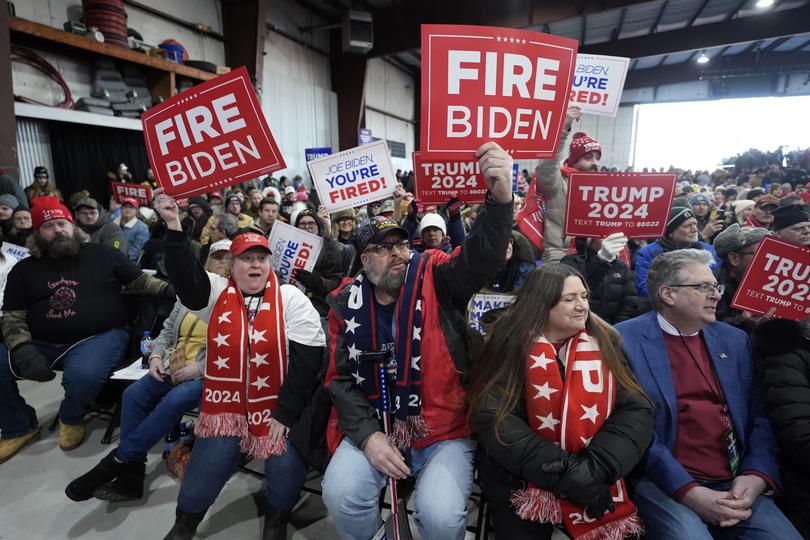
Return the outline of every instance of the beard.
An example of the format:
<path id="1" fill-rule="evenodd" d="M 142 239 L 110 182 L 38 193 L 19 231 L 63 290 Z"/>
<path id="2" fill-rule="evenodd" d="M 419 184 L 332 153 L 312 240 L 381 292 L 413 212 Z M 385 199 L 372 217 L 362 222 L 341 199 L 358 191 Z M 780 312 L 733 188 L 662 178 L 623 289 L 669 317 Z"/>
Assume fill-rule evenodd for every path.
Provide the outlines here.
<path id="1" fill-rule="evenodd" d="M 366 275 L 371 283 L 376 287 L 390 294 L 398 293 L 404 281 L 407 272 L 403 271 L 400 275 L 389 271 L 381 274 L 374 273 L 367 265 L 364 269 Z"/>
<path id="2" fill-rule="evenodd" d="M 81 245 L 80 241 L 74 236 L 69 237 L 58 235 L 54 237 L 51 241 L 46 241 L 36 234 L 35 240 L 41 252 L 46 254 L 53 258 L 62 258 L 76 256 L 79 252 Z"/>

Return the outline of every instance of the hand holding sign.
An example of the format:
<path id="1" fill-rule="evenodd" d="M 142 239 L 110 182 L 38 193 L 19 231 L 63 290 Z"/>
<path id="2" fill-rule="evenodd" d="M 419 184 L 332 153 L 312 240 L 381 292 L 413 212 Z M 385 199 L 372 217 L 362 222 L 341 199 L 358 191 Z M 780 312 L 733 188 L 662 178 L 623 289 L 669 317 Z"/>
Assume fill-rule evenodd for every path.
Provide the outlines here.
<path id="1" fill-rule="evenodd" d="M 571 127 L 574 121 L 578 121 L 582 118 L 582 113 L 581 109 L 577 106 L 572 106 L 568 108 L 566 118 L 565 126 L 565 130 L 570 130 Z"/>
<path id="2" fill-rule="evenodd" d="M 162 187 L 155 190 L 153 197 L 153 204 L 154 208 L 167 225 L 170 230 L 180 231 L 182 228 L 179 216 L 179 209 L 174 198 L 166 194 Z"/>
<path id="3" fill-rule="evenodd" d="M 509 203 L 512 199 L 512 157 L 506 152 L 495 142 L 487 142 L 480 147 L 476 152 L 476 156 L 479 160 L 479 166 L 488 187 L 494 199 L 501 204 Z"/>

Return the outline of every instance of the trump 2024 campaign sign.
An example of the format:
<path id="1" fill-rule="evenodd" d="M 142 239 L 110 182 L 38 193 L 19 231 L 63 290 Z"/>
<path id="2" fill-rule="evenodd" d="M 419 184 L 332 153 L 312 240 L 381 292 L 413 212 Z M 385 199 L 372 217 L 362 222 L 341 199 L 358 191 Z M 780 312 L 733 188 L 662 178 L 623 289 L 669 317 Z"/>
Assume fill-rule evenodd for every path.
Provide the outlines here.
<path id="1" fill-rule="evenodd" d="M 423 25 L 421 38 L 423 61 L 421 84 L 421 151 L 428 153 L 471 153 L 485 142 L 494 141 L 516 158 L 545 159 L 554 155 L 565 120 L 578 45 L 575 40 L 528 31 L 495 27 L 452 25 Z"/>
<path id="2" fill-rule="evenodd" d="M 143 129 L 147 152 L 156 179 L 169 195 L 179 198 L 205 193 L 254 178 L 262 174 L 285 168 L 284 160 L 266 122 L 245 68 L 241 67 L 226 74 L 196 86 L 146 111 L 142 116 Z"/>
<path id="3" fill-rule="evenodd" d="M 414 186 L 415 198 L 419 203 L 428 204 L 444 204 L 451 198 L 456 197 L 465 204 L 479 204 L 485 201 L 487 189 L 487 185 L 480 171 L 479 163 L 474 155 L 468 157 L 456 156 L 441 156 L 434 154 L 423 155 L 420 151 L 412 153 L 414 169 Z"/>
<path id="4" fill-rule="evenodd" d="M 566 236 L 596 237 L 603 238 L 613 233 L 622 232 L 629 238 L 658 238 L 663 237 L 674 192 L 676 180 L 676 173 L 619 173 L 597 172 L 572 172 L 569 177 L 569 185 L 564 232 Z"/>
<path id="5" fill-rule="evenodd" d="M 583 113 L 612 117 L 616 116 L 629 64 L 630 58 L 598 55 L 578 54 L 573 81 L 569 96 L 570 104 L 580 107 Z"/>
<path id="6" fill-rule="evenodd" d="M 774 237 L 765 237 L 759 246 L 739 285 L 731 305 L 734 308 L 762 315 L 774 307 L 776 317 L 800 320 L 810 316 L 810 249 L 790 243 Z"/>

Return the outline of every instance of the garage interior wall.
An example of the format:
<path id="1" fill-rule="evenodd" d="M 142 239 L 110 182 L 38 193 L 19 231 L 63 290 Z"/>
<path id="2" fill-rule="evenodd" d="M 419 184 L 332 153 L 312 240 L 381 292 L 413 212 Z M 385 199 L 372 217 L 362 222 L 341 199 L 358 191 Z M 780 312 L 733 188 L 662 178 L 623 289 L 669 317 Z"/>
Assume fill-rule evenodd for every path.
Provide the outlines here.
<path id="1" fill-rule="evenodd" d="M 405 147 L 405 157 L 392 157 L 393 169 L 413 170 L 411 155 L 414 150 L 415 136 L 415 92 L 419 91 L 417 82 L 411 74 L 379 58 L 370 58 L 367 64 L 365 91 L 365 127 L 370 129 L 374 138 L 403 143 Z"/>
<path id="2" fill-rule="evenodd" d="M 270 127 L 279 145 L 288 168 L 274 173 L 276 177 L 283 175 L 290 177 L 299 174 L 309 182 L 304 153 L 306 148 L 329 147 L 336 151 L 338 147 L 337 95 L 332 91 L 329 58 L 329 31 L 325 30 L 302 33 L 300 27 L 324 24 L 321 20 L 298 4 L 288 0 L 279 0 L 268 4 L 268 21 L 272 26 L 289 35 L 299 36 L 309 47 L 291 40 L 272 30 L 268 30 L 265 42 L 265 53 L 261 102 Z"/>

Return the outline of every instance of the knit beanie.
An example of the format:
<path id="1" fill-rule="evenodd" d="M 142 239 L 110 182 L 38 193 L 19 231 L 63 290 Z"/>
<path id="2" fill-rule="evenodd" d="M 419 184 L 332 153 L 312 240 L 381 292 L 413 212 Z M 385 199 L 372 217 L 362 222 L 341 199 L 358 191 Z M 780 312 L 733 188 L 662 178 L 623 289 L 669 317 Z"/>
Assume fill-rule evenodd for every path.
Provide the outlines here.
<path id="1" fill-rule="evenodd" d="M 73 217 L 67 208 L 59 202 L 57 198 L 50 196 L 44 196 L 32 199 L 32 224 L 34 229 L 38 230 L 41 225 L 46 222 L 58 219 L 64 219 L 73 223 Z"/>
<path id="2" fill-rule="evenodd" d="M 711 208 L 713 204 L 712 200 L 704 193 L 697 193 L 689 197 L 688 201 L 690 206 L 692 206 L 698 202 L 703 202 Z"/>
<path id="3" fill-rule="evenodd" d="M 589 152 L 594 152 L 598 154 L 601 159 L 602 147 L 597 141 L 583 132 L 576 132 L 573 136 L 569 149 L 569 155 L 565 162 L 568 166 L 572 166 L 583 156 Z"/>
<path id="4" fill-rule="evenodd" d="M 687 220 L 695 216 L 690 208 L 682 207 L 673 207 L 670 211 L 666 227 L 664 236 L 667 237 L 676 229 Z"/>
<path id="5" fill-rule="evenodd" d="M 9 207 L 14 211 L 19 205 L 19 201 L 14 195 L 10 194 L 4 194 L 0 196 L 0 205 Z"/>

